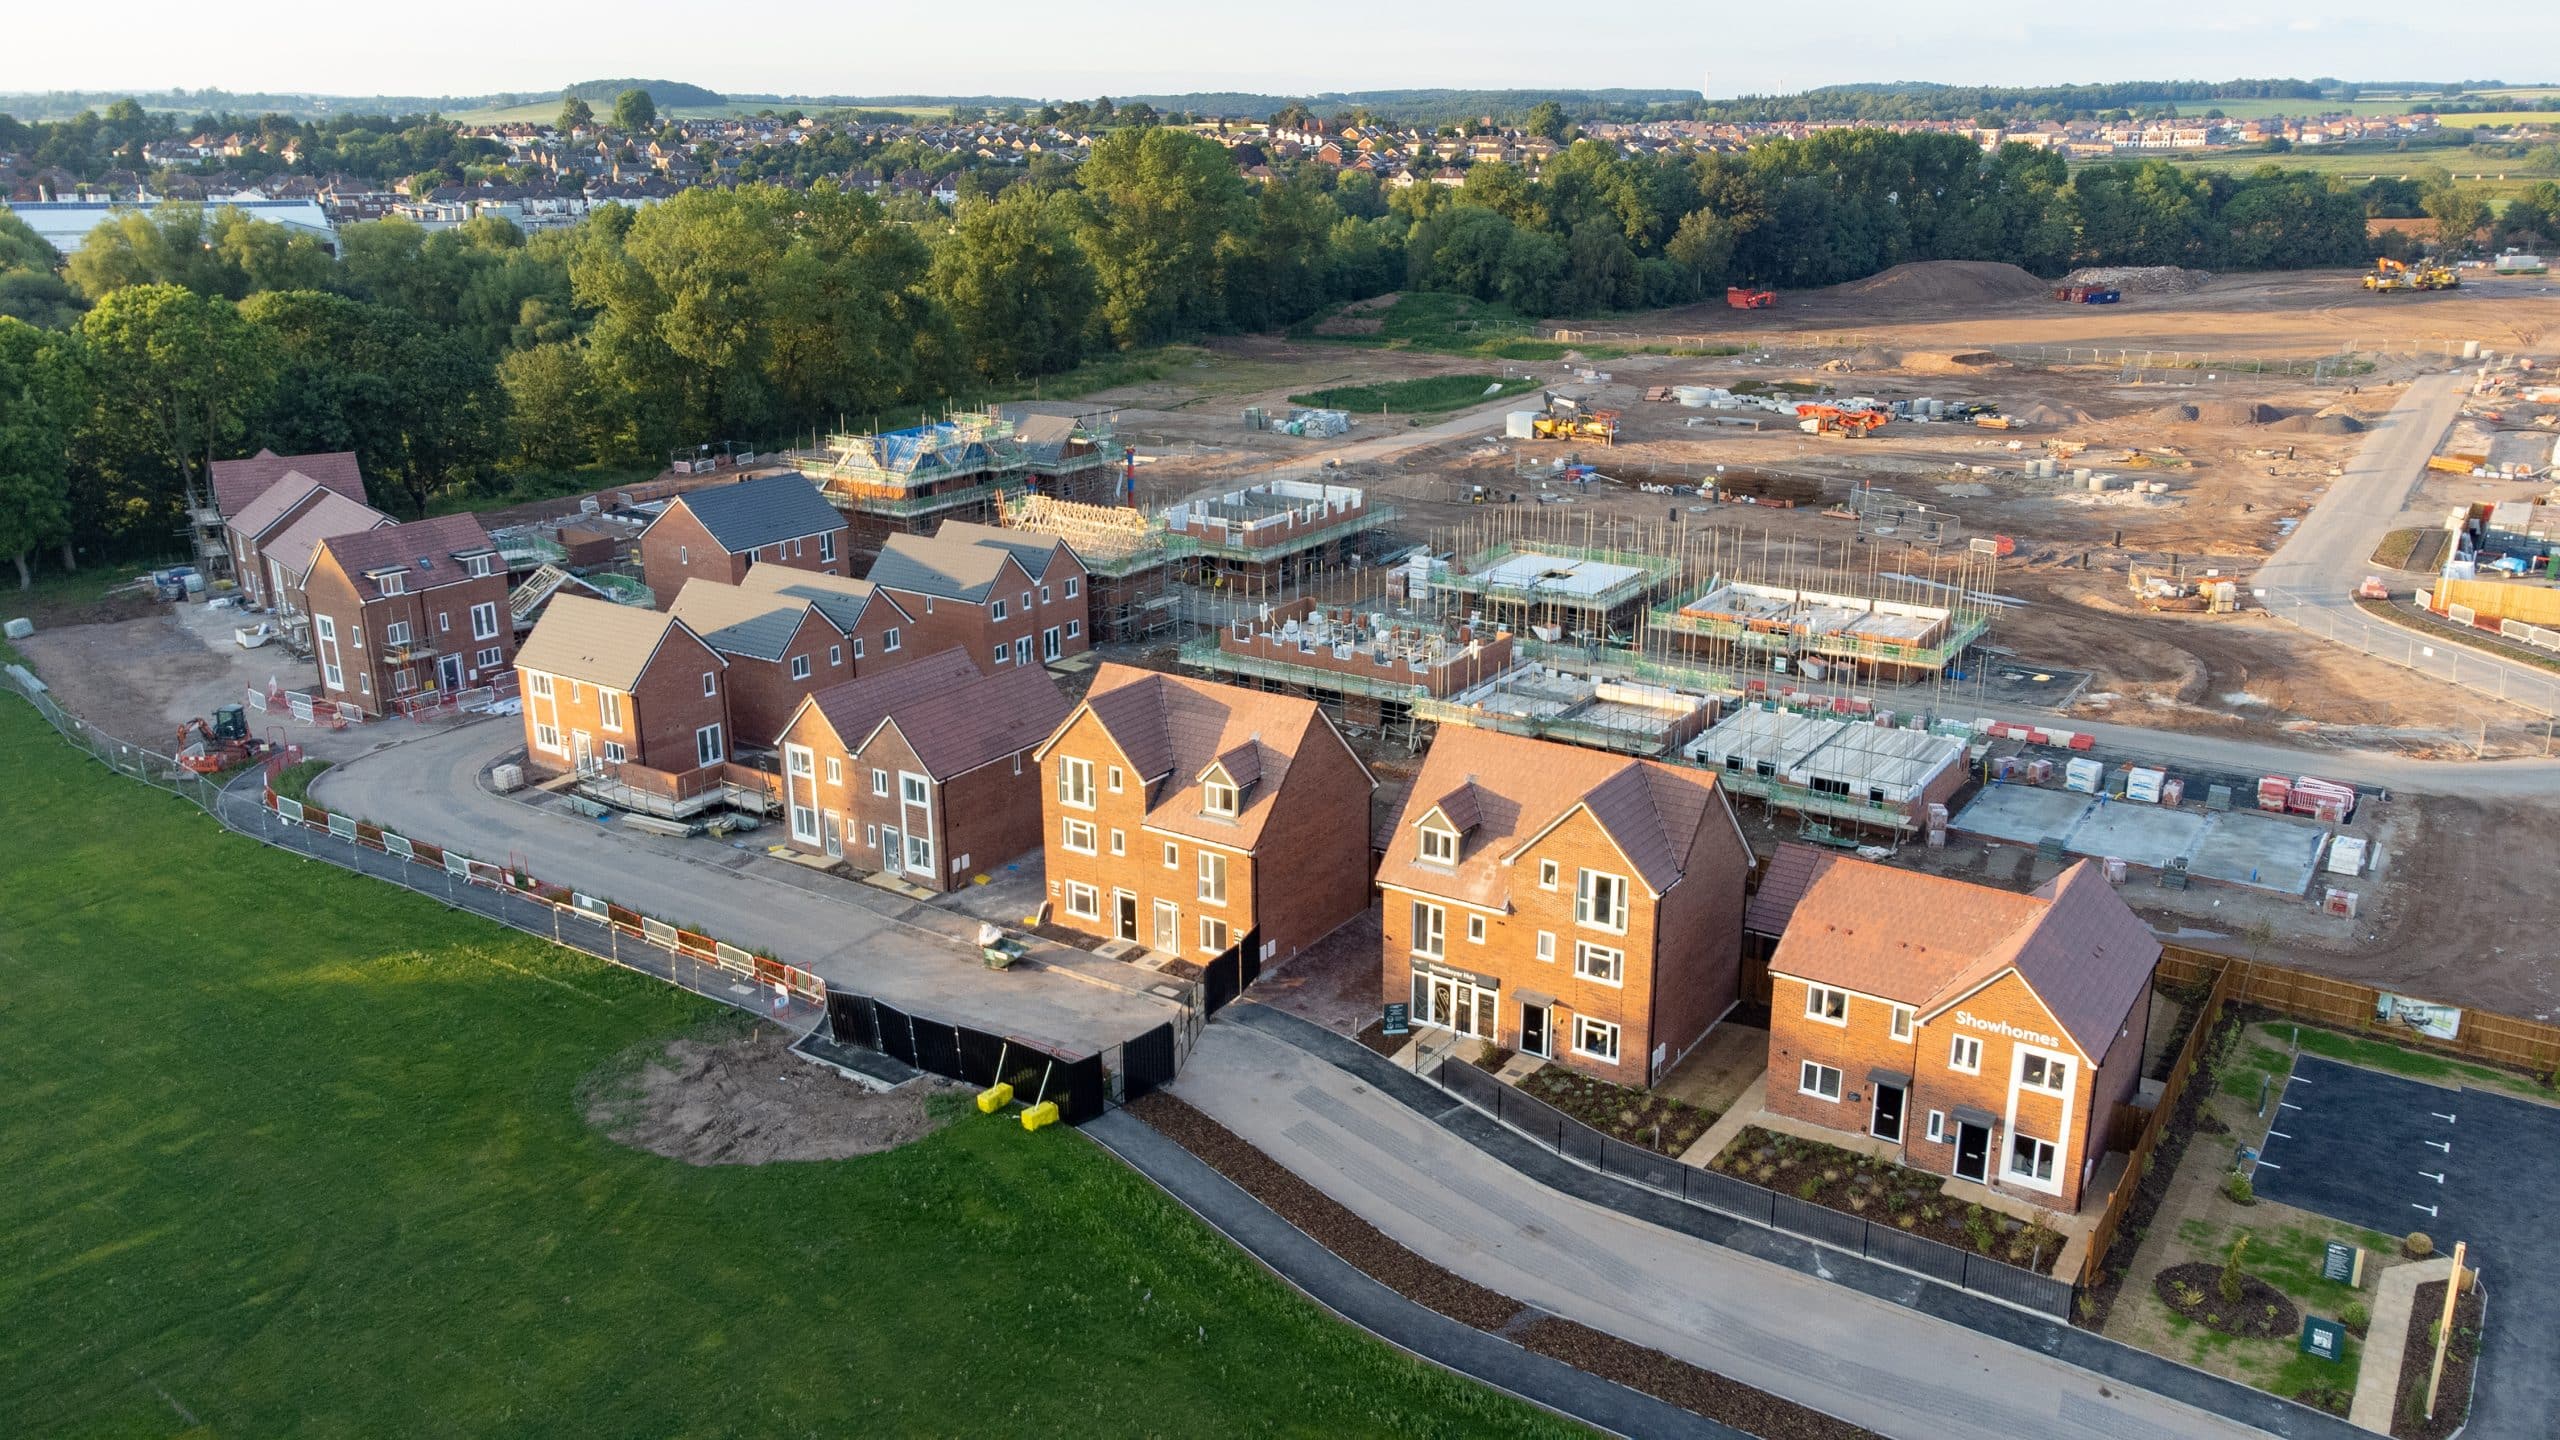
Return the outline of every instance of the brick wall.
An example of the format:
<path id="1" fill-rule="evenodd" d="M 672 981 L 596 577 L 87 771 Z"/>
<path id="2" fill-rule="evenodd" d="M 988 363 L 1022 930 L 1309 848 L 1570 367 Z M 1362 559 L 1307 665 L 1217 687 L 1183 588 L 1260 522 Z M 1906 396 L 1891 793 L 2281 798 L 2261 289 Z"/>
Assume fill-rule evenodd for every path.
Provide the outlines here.
<path id="1" fill-rule="evenodd" d="M 685 505 L 672 504 L 641 536 L 640 552 L 643 575 L 660 609 L 669 607 L 687 579 L 704 578 L 735 585 L 752 564 L 772 564 L 837 576 L 850 575 L 850 534 L 846 528 L 760 547 L 746 555 L 727 552 Z"/>
<path id="2" fill-rule="evenodd" d="M 512 668 L 515 644 L 505 571 L 393 596 L 365 599 L 333 555 L 323 549 L 316 559 L 300 598 L 313 618 L 313 641 L 321 693 L 375 716 L 386 714 L 398 700 L 438 690 L 445 672 L 439 661 L 448 654 L 459 659 L 459 689 L 497 684 Z M 404 623 L 414 658 L 394 662 L 389 634 Z M 340 684 L 332 688 L 322 652 L 337 656 Z M 324 646 L 319 635 L 323 615 L 336 636 L 333 645 Z M 473 631 L 474 607 L 492 607 L 481 612 L 489 635 Z M 481 663 L 484 650 L 498 652 L 490 663 Z"/>
<path id="3" fill-rule="evenodd" d="M 1250 912 L 1267 956 L 1278 960 L 1295 954 L 1367 910 L 1372 878 L 1369 840 L 1372 784 L 1360 765 L 1320 712 L 1291 763 L 1256 846 L 1253 883 L 1258 895 Z"/>
<path id="4" fill-rule="evenodd" d="M 553 774 L 574 765 L 577 734 L 587 734 L 591 753 L 599 762 L 607 759 L 607 743 L 621 744 L 626 762 L 680 774 L 699 768 L 696 734 L 702 726 L 722 725 L 724 756 L 729 748 L 727 690 L 721 659 L 687 630 L 673 628 L 631 692 L 620 692 L 619 725 L 604 724 L 602 691 L 593 684 L 563 676 L 550 679 L 551 696 L 539 694 L 541 683 L 528 674 L 521 688 L 529 765 Z M 546 724 L 555 730 L 555 743 L 546 747 L 540 734 Z M 713 694 L 704 694 L 704 674 L 713 674 Z"/>
<path id="5" fill-rule="evenodd" d="M 813 607 L 806 611 L 779 660 L 731 653 L 723 656 L 729 663 L 726 679 L 734 744 L 755 747 L 771 746 L 802 699 L 820 689 L 850 680 L 856 673 L 850 647 L 831 622 Z M 809 672 L 806 678 L 794 679 L 794 660 L 806 660 Z"/>

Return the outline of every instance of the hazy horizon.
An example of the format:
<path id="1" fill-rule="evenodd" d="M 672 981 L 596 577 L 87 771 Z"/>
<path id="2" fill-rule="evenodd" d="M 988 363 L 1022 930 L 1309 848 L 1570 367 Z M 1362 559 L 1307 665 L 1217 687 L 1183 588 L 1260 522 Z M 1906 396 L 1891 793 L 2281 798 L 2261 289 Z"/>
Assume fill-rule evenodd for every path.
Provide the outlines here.
<path id="1" fill-rule="evenodd" d="M 1297 23 L 1269 11 L 1221 10 L 1141 0 L 1075 11 L 997 0 L 961 12 L 907 5 L 852 12 L 790 1 L 739 15 L 734 42 L 707 40 L 699 9 L 651 0 L 621 6 L 599 27 L 595 13 L 458 0 L 432 12 L 434 34 L 415 35 L 406 10 L 311 12 L 253 5 L 208 28 L 200 7 L 143 0 L 120 9 L 112 46 L 97 43 L 94 16 L 50 6 L 10 22 L 13 43 L 0 59 L 0 91 L 205 89 L 431 97 L 552 92 L 597 77 L 644 76 L 750 95 L 1014 95 L 1043 98 L 1223 91 L 1287 94 L 1396 89 L 1689 89 L 1719 97 L 1865 82 L 2015 85 L 2256 77 L 2456 80 L 2422 73 L 2440 60 L 2441 35 L 2432 13 L 2378 0 L 2338 0 L 2322 11 L 2173 0 L 2105 18 L 2100 32 L 2067 10 L 2041 17 L 1973 0 L 1915 4 L 1851 28 L 1772 9 L 1699 18 L 1696 7 L 1643 1 L 1569 14 L 1518 0 L 1495 0 L 1443 18 L 1400 12 L 1363 13 L 1356 25 Z M 2547 57 L 2560 52 L 2560 6 L 2502 12 L 2495 42 L 2504 55 Z M 2478 73 L 2505 68 L 2476 55 L 2459 63 Z"/>

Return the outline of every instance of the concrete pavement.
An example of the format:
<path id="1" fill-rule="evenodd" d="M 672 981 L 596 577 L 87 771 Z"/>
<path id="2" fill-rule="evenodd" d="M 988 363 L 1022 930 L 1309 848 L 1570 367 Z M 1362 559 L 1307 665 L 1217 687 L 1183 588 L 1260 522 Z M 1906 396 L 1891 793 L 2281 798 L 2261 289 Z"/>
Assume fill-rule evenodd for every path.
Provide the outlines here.
<path id="1" fill-rule="evenodd" d="M 991 972 L 978 962 L 974 921 L 950 911 L 822 874 L 749 850 L 647 835 L 485 791 L 478 776 L 520 740 L 513 722 L 478 722 L 377 751 L 327 771 L 313 787 L 312 800 L 421 840 L 493 862 L 519 863 L 538 878 L 623 904 L 812 971 L 830 983 L 921 1014 L 1077 1050 L 1097 1050 L 1179 1016 L 1179 1006 L 1099 968 L 1129 969 L 1069 947 L 1043 946 L 1034 955 L 1050 963 Z"/>
<path id="2" fill-rule="evenodd" d="M 1207 1027 L 1174 1091 L 1415 1252 L 1465 1277 L 1517 1298 L 1890 1436 L 1924 1440 L 2006 1440 L 2023 1434 L 2062 1440 L 2136 1440 L 2257 1435 L 2246 1426 L 1894 1303 L 1639 1221 L 1530 1181 L 1424 1116 L 1375 1094 L 1363 1081 L 1281 1041 L 1228 1022 Z"/>

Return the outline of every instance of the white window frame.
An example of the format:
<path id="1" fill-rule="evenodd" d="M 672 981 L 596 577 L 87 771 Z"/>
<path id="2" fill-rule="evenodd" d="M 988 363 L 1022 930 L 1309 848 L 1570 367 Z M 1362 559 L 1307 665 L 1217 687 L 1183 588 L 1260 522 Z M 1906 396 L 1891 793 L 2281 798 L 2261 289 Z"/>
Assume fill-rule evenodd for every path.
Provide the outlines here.
<path id="1" fill-rule="evenodd" d="M 1542 962 L 1553 963 L 1556 957 L 1556 937 L 1553 931 L 1541 930 L 1536 933 L 1535 944 L 1535 958 Z"/>
<path id="2" fill-rule="evenodd" d="M 1909 1043 L 1913 1037 L 1915 1014 L 1913 1007 L 1897 1004 L 1891 1006 L 1889 1029 L 1891 1038 L 1898 1042 Z"/>
<path id="3" fill-rule="evenodd" d="M 793 681 L 803 681 L 809 679 L 813 672 L 812 658 L 807 655 L 792 656 L 790 662 L 790 676 Z"/>
<path id="4" fill-rule="evenodd" d="M 1576 1013 L 1571 1046 L 1575 1054 L 1587 1058 L 1613 1064 L 1619 1061 L 1622 1044 L 1622 1029 L 1617 1023 L 1604 1021 Z M 1604 1040 L 1605 1048 L 1597 1048 L 1591 1042 L 1596 1039 Z"/>
<path id="5" fill-rule="evenodd" d="M 537 722 L 534 728 L 534 743 L 535 747 L 548 753 L 562 753 L 560 738 L 557 728 L 552 724 Z"/>
<path id="6" fill-rule="evenodd" d="M 1446 912 L 1444 907 L 1425 901 L 1415 900 L 1411 906 L 1411 920 L 1410 953 L 1429 959 L 1444 959 L 1446 954 Z"/>
<path id="7" fill-rule="evenodd" d="M 832 644 L 829 648 L 829 663 L 831 668 L 841 667 L 843 661 L 843 646 L 839 644 Z"/>
<path id="8" fill-rule="evenodd" d="M 831 756 L 826 759 L 826 781 L 831 785 L 839 785 L 842 781 L 842 757 Z"/>
<path id="9" fill-rule="evenodd" d="M 725 739 L 722 724 L 716 723 L 696 728 L 696 743 L 697 769 L 720 763 L 726 760 Z"/>
<path id="10" fill-rule="evenodd" d="M 1062 908 L 1071 917 L 1088 920 L 1099 920 L 1101 916 L 1099 890 L 1095 886 L 1077 881 L 1066 881 L 1063 887 Z"/>
<path id="11" fill-rule="evenodd" d="M 1071 640 L 1081 637 L 1082 624 L 1080 620 L 1071 618 L 1066 622 L 1065 631 L 1065 637 Z"/>
<path id="12" fill-rule="evenodd" d="M 405 576 L 402 572 L 394 571 L 381 574 L 374 577 L 379 592 L 384 598 L 406 594 Z"/>
<path id="13" fill-rule="evenodd" d="M 473 637 L 478 640 L 494 639 L 498 637 L 497 606 L 494 602 L 482 602 L 471 607 L 470 615 Z"/>
<path id="14" fill-rule="evenodd" d="M 1057 788 L 1059 803 L 1072 809 L 1091 810 L 1095 808 L 1093 764 L 1090 760 L 1074 757 L 1060 757 L 1057 775 Z"/>
<path id="15" fill-rule="evenodd" d="M 600 688 L 597 702 L 600 728 L 617 733 L 623 731 L 621 697 L 619 692 Z"/>
<path id="16" fill-rule="evenodd" d="M 703 694 L 706 698 L 717 696 L 717 685 L 716 672 L 703 672 Z"/>
<path id="17" fill-rule="evenodd" d="M 2055 1096 L 2065 1095 L 2069 1091 L 2072 1062 L 2035 1050 L 2022 1048 L 2018 1052 L 2018 1085 L 2020 1089 Z M 2044 1080 L 2031 1079 L 2028 1073 L 2031 1067 L 2040 1068 L 2046 1076 Z"/>
<path id="18" fill-rule="evenodd" d="M 502 666 L 504 662 L 504 654 L 503 647 L 489 647 L 477 651 L 474 658 L 475 664 L 480 669 L 488 669 Z"/>
<path id="19" fill-rule="evenodd" d="M 1926 1138 L 1933 1143 L 1945 1143 L 1947 1138 L 1944 1111 L 1933 1109 L 1927 1113 Z"/>
<path id="20" fill-rule="evenodd" d="M 1120 765 L 1111 765 L 1107 772 L 1107 788 L 1110 793 L 1119 794 L 1124 792 L 1124 771 Z"/>
<path id="21" fill-rule="evenodd" d="M 1558 888 L 1560 881 L 1560 865 L 1555 859 L 1544 859 L 1539 862 L 1538 882 L 1541 889 L 1553 892 Z"/>
<path id="22" fill-rule="evenodd" d="M 888 628 L 883 635 L 883 647 L 884 653 L 892 653 L 898 651 L 901 647 L 901 641 L 899 629 L 893 626 Z M 857 658 L 859 658 L 859 650 L 857 646 Z"/>
<path id="23" fill-rule="evenodd" d="M 1067 816 L 1062 822 L 1060 842 L 1062 849 L 1070 853 L 1092 856 L 1099 853 L 1099 833 L 1092 821 Z"/>
<path id="24" fill-rule="evenodd" d="M 1581 925 L 1614 934 L 1624 934 L 1628 931 L 1630 898 L 1628 876 L 1584 868 L 1579 871 L 1576 895 L 1576 922 Z M 1612 902 L 1604 914 L 1600 903 L 1605 896 Z"/>
<path id="25" fill-rule="evenodd" d="M 1485 916 L 1480 913 L 1470 913 L 1467 918 L 1467 938 L 1470 944 L 1480 945 L 1485 942 L 1487 934 L 1487 925 Z"/>
<path id="26" fill-rule="evenodd" d="M 412 627 L 407 620 L 387 622 L 384 632 L 384 643 L 386 647 L 400 647 L 410 643 Z"/>
<path id="27" fill-rule="evenodd" d="M 992 600 L 990 617 L 992 621 L 999 622 L 1006 620 L 1008 615 L 1007 603 L 1003 598 L 999 597 Z"/>
<path id="28" fill-rule="evenodd" d="M 1806 990 L 1804 1017 L 1820 1023 L 1846 1027 L 1850 992 L 1833 987 L 1809 984 Z"/>
<path id="29" fill-rule="evenodd" d="M 1591 942 L 1576 940 L 1574 973 L 1578 978 L 1614 988 L 1622 988 L 1624 983 L 1625 952 L 1620 948 L 1597 945 Z"/>
<path id="30" fill-rule="evenodd" d="M 1982 1055 L 1982 1041 L 1977 1037 L 1960 1034 L 1951 1037 L 1948 1067 L 1955 1072 L 1967 1074 L 1979 1074 Z"/>
<path id="31" fill-rule="evenodd" d="M 1125 856 L 1127 852 L 1125 830 L 1119 827 L 1112 827 L 1109 833 L 1109 853 L 1115 856 Z"/>
<path id="32" fill-rule="evenodd" d="M 1198 887 L 1198 899 L 1203 903 L 1223 906 L 1228 902 L 1230 877 L 1228 856 L 1221 852 L 1204 847 L 1200 850 L 1197 869 Z"/>
<path id="33" fill-rule="evenodd" d="M 1076 598 L 1079 593 L 1079 577 L 1069 576 L 1064 580 L 1064 597 L 1070 599 Z"/>
<path id="34" fill-rule="evenodd" d="M 2059 1156 L 2059 1145 L 2013 1127 L 2001 1170 L 2002 1177 L 2035 1187 L 2058 1187 L 2060 1183 L 2054 1172 Z M 2028 1147 L 2029 1162 L 2025 1169 L 2019 1167 L 2019 1150 L 2022 1145 Z M 2042 1173 L 2038 1173 L 2035 1162 L 2040 1156 L 2042 1164 Z"/>
<path id="35" fill-rule="evenodd" d="M 871 792 L 874 796 L 885 797 L 891 793 L 888 773 L 885 769 L 874 767 L 871 772 Z"/>
<path id="36" fill-rule="evenodd" d="M 1809 1059 L 1801 1062 L 1799 1078 L 1799 1093 L 1834 1103 L 1839 1102 L 1843 1091 L 1843 1075 L 1840 1068 Z M 1828 1090 L 1822 1089 L 1826 1076 L 1828 1081 Z"/>
<path id="37" fill-rule="evenodd" d="M 1418 827 L 1417 854 L 1421 863 L 1442 866 L 1453 866 L 1458 859 L 1459 835 L 1453 828 L 1426 822 Z"/>
<path id="38" fill-rule="evenodd" d="M 1180 869 L 1179 848 L 1177 843 L 1168 841 L 1163 843 L 1163 857 L 1165 869 Z"/>
<path id="39" fill-rule="evenodd" d="M 900 772 L 900 800 L 907 805 L 923 806 L 930 804 L 930 786 L 927 777 L 908 772 Z"/>
<path id="40" fill-rule="evenodd" d="M 1200 947 L 1202 953 L 1212 955 L 1221 954 L 1232 945 L 1232 932 L 1228 921 L 1220 916 L 1198 916 Z"/>
<path id="41" fill-rule="evenodd" d="M 621 742 L 608 740 L 602 743 L 602 756 L 607 762 L 619 764 L 627 761 L 627 751 Z"/>
<path id="42" fill-rule="evenodd" d="M 1231 784 L 1212 779 L 1202 781 L 1203 811 L 1208 815 L 1225 818 L 1234 818 L 1238 812 L 1240 796 L 1237 787 Z"/>
<path id="43" fill-rule="evenodd" d="M 836 558 L 836 544 L 833 531 L 820 533 L 820 542 L 819 557 L 822 562 L 833 562 Z"/>
<path id="44" fill-rule="evenodd" d="M 526 672 L 526 689 L 529 694 L 549 699 L 554 693 L 553 677 L 545 672 Z M 328 617 L 319 617 L 324 624 Z"/>

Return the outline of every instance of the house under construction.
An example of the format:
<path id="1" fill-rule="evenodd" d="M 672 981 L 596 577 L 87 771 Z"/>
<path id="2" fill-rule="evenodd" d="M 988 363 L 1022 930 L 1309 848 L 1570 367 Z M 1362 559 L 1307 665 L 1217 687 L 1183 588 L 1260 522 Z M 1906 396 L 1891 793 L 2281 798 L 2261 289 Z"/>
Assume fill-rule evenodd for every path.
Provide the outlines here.
<path id="1" fill-rule="evenodd" d="M 1622 535 L 1618 527 L 1502 512 L 1434 542 L 1430 556 L 1417 556 L 1408 564 L 1407 595 L 1441 608 L 1515 626 L 1545 641 L 1574 640 L 1593 642 L 1631 633 L 1641 623 L 1646 600 L 1676 577 L 1682 564 L 1674 548 L 1639 527 Z"/>
<path id="2" fill-rule="evenodd" d="M 965 412 L 907 429 L 869 434 L 834 433 L 820 449 L 792 451 L 790 458 L 849 519 L 854 550 L 874 554 L 889 534 L 932 534 L 944 520 L 992 521 L 1003 496 L 1038 491 L 1066 498 L 1096 499 L 1108 494 L 1113 463 L 1111 430 L 1105 418 L 987 412 Z"/>
<path id="3" fill-rule="evenodd" d="M 1613 659 L 1526 660 L 1464 691 L 1441 699 L 1421 699 L 1414 706 L 1417 719 L 1496 730 L 1647 757 L 1666 757 L 1714 722 L 1723 702 L 1692 677 L 1649 678 L 1636 667 Z"/>
<path id="4" fill-rule="evenodd" d="M 1268 584 L 1288 584 L 1309 573 L 1339 564 L 1356 548 L 1359 537 L 1394 522 L 1398 513 L 1390 507 L 1374 506 L 1361 488 L 1308 480 L 1270 479 L 1235 490 L 1195 496 L 1168 507 L 1163 514 L 1165 545 L 1179 575 L 1199 583 L 1232 576 Z"/>
<path id="5" fill-rule="evenodd" d="M 1690 742 L 1682 752 L 1692 761 L 1715 770 L 1731 794 L 1761 799 L 1773 811 L 1794 813 L 1811 822 L 1881 827 L 1905 836 L 1932 823 L 1931 806 L 1937 806 L 1935 826 L 1944 827 L 1944 806 L 1968 778 L 1966 726 L 1929 726 L 1917 716 L 1901 717 L 1859 701 L 1837 700 L 1816 703 L 1764 701 L 1746 705 Z"/>
<path id="6" fill-rule="evenodd" d="M 1868 568 L 1855 571 L 1820 549 L 1809 563 L 1793 547 L 1751 546 L 1728 532 L 1699 536 L 1691 549 L 1689 573 L 1704 577 L 1684 599 L 1652 611 L 1647 628 L 1676 650 L 1739 672 L 1760 669 L 1819 682 L 1827 678 L 1899 685 L 1946 675 L 1988 631 L 1993 608 L 2008 603 L 1993 594 L 1997 555 L 1973 548 L 1941 555 L 1919 548 L 1866 547 Z"/>
<path id="7" fill-rule="evenodd" d="M 1098 643 L 1141 639 L 1168 631 L 1177 621 L 1177 604 L 1169 589 L 1169 562 L 1163 528 L 1140 510 L 1124 506 L 1079 502 L 1035 492 L 1001 497 L 997 520 L 1002 527 L 1064 542 L 1085 567 L 1092 608 L 1093 639 Z"/>

